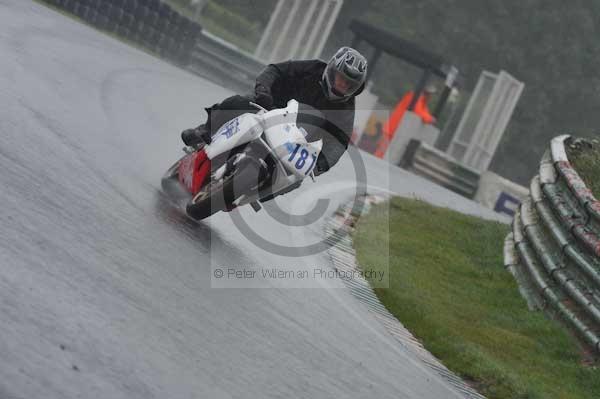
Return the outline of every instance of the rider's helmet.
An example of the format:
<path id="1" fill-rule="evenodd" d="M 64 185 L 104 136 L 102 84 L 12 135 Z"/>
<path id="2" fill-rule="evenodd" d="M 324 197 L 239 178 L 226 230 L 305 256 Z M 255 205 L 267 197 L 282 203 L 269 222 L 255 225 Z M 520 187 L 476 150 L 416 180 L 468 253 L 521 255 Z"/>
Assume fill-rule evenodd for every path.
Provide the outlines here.
<path id="1" fill-rule="evenodd" d="M 366 79 L 367 69 L 367 59 L 355 49 L 348 47 L 341 47 L 333 56 L 328 63 L 323 73 L 322 80 L 322 85 L 326 96 L 329 100 L 336 101 L 345 101 L 354 95 L 357 91 L 364 83 Z"/>

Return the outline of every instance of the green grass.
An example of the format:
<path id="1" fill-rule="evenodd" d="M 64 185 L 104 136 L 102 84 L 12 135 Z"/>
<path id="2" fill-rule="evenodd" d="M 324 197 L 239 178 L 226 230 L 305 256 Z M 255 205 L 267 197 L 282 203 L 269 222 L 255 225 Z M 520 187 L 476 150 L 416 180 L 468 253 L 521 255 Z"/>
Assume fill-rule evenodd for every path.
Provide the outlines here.
<path id="1" fill-rule="evenodd" d="M 491 398 L 600 398 L 600 369 L 582 366 L 578 344 L 557 322 L 549 320 L 540 312 L 529 312 L 512 277 L 503 267 L 503 241 L 509 226 L 468 216 L 443 208 L 434 207 L 420 201 L 393 198 L 391 202 L 375 206 L 368 215 L 359 220 L 354 238 L 358 261 L 365 268 L 389 272 L 389 288 L 375 288 L 376 293 L 384 305 L 438 358 L 450 369 L 472 383 L 483 394 Z"/>
<path id="2" fill-rule="evenodd" d="M 569 159 L 575 169 L 586 184 L 587 187 L 591 189 L 597 199 L 600 199 L 600 143 L 596 140 L 592 140 L 589 145 L 581 144 L 567 145 L 567 150 Z"/>

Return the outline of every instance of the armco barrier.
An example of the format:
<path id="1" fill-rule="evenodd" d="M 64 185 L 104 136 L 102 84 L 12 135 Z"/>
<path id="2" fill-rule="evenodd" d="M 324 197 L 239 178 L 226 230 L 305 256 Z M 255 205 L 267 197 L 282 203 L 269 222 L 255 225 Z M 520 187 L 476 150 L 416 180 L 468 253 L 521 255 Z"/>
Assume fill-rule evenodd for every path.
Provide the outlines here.
<path id="1" fill-rule="evenodd" d="M 189 68 L 197 73 L 204 76 L 207 72 L 224 80 L 223 85 L 233 88 L 240 92 L 249 91 L 253 90 L 256 77 L 266 65 L 252 56 L 211 35 L 206 32 L 202 32 L 198 37 L 190 59 Z M 226 74 L 222 74 L 225 70 Z"/>
<path id="2" fill-rule="evenodd" d="M 400 166 L 417 174 L 435 182 L 451 190 L 468 198 L 473 198 L 477 190 L 480 176 L 478 172 L 457 162 L 446 154 L 418 140 L 411 139 L 400 162 Z"/>
<path id="3" fill-rule="evenodd" d="M 519 285 L 521 294 L 526 298 L 530 308 L 541 308 L 558 317 L 591 347 L 600 352 L 600 211 L 600 205 L 569 162 L 564 144 L 571 140 L 570 135 L 555 137 L 541 160 L 538 175 L 531 180 L 529 199 L 524 200 L 513 220 L 513 231 L 506 238 L 504 252 L 505 264 Z"/>

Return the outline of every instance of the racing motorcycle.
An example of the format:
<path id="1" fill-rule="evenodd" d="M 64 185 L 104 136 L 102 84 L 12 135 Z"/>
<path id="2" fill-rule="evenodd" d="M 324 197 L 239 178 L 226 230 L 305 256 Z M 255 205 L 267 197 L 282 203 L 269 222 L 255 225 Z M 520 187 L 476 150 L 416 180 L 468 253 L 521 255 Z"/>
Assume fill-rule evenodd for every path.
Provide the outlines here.
<path id="1" fill-rule="evenodd" d="M 319 123 L 299 124 L 298 115 L 309 115 L 312 120 L 322 120 L 317 110 L 304 111 L 303 104 L 291 99 L 285 108 L 275 109 L 269 111 L 256 104 L 250 103 L 258 109 L 256 113 L 245 113 L 227 122 L 217 130 L 207 144 L 184 148 L 185 155 L 168 169 L 161 182 L 164 191 L 181 206 L 190 217 L 196 220 L 201 220 L 221 211 L 229 211 L 237 207 L 248 204 L 257 212 L 262 208 L 259 202 L 264 202 L 298 187 L 305 178 L 310 176 L 314 182 L 314 170 L 322 145 L 322 138 L 308 143 L 310 125 L 316 127 Z"/>

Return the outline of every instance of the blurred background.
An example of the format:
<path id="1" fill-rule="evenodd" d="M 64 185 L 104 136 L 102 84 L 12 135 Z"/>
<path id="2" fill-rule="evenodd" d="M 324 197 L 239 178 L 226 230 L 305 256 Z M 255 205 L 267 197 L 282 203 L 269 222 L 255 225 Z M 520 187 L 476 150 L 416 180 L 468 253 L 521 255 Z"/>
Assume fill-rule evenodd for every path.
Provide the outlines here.
<path id="1" fill-rule="evenodd" d="M 339 46 L 350 45 L 361 51 L 369 60 L 369 75 L 366 89 L 358 98 L 353 142 L 363 150 L 427 178 L 463 195 L 512 214 L 536 169 L 547 142 L 556 135 L 567 133 L 582 137 L 597 137 L 600 80 L 598 76 L 600 57 L 596 39 L 600 24 L 600 3 L 589 0 L 563 2 L 556 0 L 494 1 L 370 0 L 45 0 L 104 30 L 141 45 L 151 52 L 236 92 L 251 92 L 255 76 L 269 63 L 294 59 L 329 58 Z M 497 204 L 505 193 L 511 205 Z"/>
<path id="2" fill-rule="evenodd" d="M 451 1 L 417 0 L 344 0 L 321 55 L 324 60 L 338 47 L 351 42 L 353 35 L 348 26 L 353 19 L 361 19 L 442 56 L 459 69 L 464 79 L 457 106 L 464 109 L 482 70 L 507 71 L 526 85 L 489 168 L 522 184 L 527 184 L 534 172 L 545 145 L 551 137 L 566 132 L 589 137 L 596 136 L 600 115 L 596 110 L 600 108 L 600 52 L 597 39 L 600 28 L 600 2 L 589 0 L 565 2 L 557 0 L 510 0 L 501 2 L 473 0 Z M 170 4 L 192 17 L 197 16 L 203 28 L 251 53 L 256 49 L 278 0 L 227 0 L 213 1 L 167 0 Z M 407 91 L 413 89 L 420 71 L 402 60 L 383 54 L 372 76 L 374 92 L 382 104 L 392 107 Z"/>

